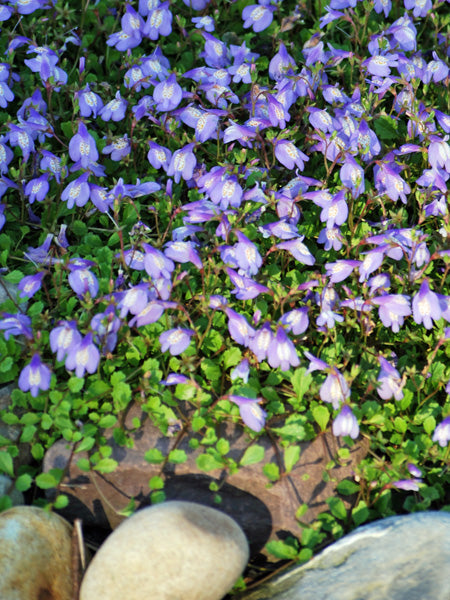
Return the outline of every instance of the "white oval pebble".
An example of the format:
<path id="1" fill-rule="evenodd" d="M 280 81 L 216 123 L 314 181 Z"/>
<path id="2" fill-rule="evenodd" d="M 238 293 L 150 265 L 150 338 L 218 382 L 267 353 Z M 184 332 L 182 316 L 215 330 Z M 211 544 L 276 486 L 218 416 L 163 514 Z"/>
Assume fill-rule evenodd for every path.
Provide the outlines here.
<path id="1" fill-rule="evenodd" d="M 80 600 L 220 600 L 231 588 L 243 571 L 248 561 L 249 552 L 247 539 L 235 521 L 220 511 L 202 505 L 189 502 L 171 501 L 140 510 L 120 524 L 100 547 L 88 568 L 81 585 Z"/>

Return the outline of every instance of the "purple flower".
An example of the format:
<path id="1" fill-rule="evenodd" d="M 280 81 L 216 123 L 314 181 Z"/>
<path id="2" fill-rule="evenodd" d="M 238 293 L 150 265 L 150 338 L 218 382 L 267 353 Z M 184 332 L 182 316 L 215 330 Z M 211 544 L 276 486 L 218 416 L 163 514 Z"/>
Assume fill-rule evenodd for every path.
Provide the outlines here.
<path id="1" fill-rule="evenodd" d="M 62 361 L 68 352 L 78 346 L 82 339 L 81 335 L 76 328 L 76 321 L 63 321 L 50 332 L 50 345 L 52 352 L 57 353 L 56 357 L 57 361 Z"/>
<path id="2" fill-rule="evenodd" d="M 100 352 L 93 342 L 93 333 L 88 333 L 81 341 L 78 345 L 73 345 L 69 348 L 65 363 L 65 367 L 69 370 L 75 370 L 76 376 L 79 378 L 83 378 L 86 370 L 87 372 L 93 374 L 96 370 L 100 360 Z"/>
<path id="3" fill-rule="evenodd" d="M 434 136 L 429 146 L 428 151 L 428 158 L 429 162 L 433 169 L 437 170 L 442 167 L 448 173 L 450 173 L 450 147 L 447 142 L 448 136 L 447 136 L 442 140 Z"/>
<path id="4" fill-rule="evenodd" d="M 296 260 L 303 264 L 312 265 L 316 262 L 314 257 L 303 242 L 304 236 L 301 236 L 294 239 L 283 242 L 276 245 L 277 249 L 284 249 L 288 251 Z"/>
<path id="5" fill-rule="evenodd" d="M 94 274 L 87 269 L 81 268 L 75 268 L 69 273 L 68 280 L 69 284 L 74 292 L 79 296 L 84 297 L 88 292 L 91 298 L 95 298 L 97 296 L 99 289 L 98 281 Z"/>
<path id="6" fill-rule="evenodd" d="M 190 329 L 175 328 L 164 332 L 159 337 L 162 352 L 169 351 L 172 356 L 179 355 L 189 346 L 192 335 L 194 335 L 194 331 Z"/>
<path id="7" fill-rule="evenodd" d="M 434 442 L 438 442 L 441 447 L 445 447 L 450 440 L 450 416 L 447 416 L 441 423 L 437 425 L 433 434 L 432 441 Z"/>
<path id="8" fill-rule="evenodd" d="M 0 80 L 0 107 L 2 108 L 6 108 L 8 103 L 9 102 L 10 102 L 14 99 L 14 95 L 13 93 L 8 86 L 8 84 L 4 81 Z"/>
<path id="9" fill-rule="evenodd" d="M 264 6 L 259 4 L 257 5 L 250 5 L 245 7 L 242 12 L 242 17 L 244 21 L 243 27 L 246 28 L 252 27 L 255 33 L 259 33 L 268 27 L 272 23 L 274 7 Z"/>
<path id="10" fill-rule="evenodd" d="M 113 305 L 109 305 L 103 313 L 96 314 L 91 320 L 90 326 L 95 333 L 94 339 L 95 343 L 102 347 L 103 354 L 113 352 L 113 351 L 117 343 L 117 333 L 121 325 L 121 321 L 116 315 L 115 308 Z"/>
<path id="11" fill-rule="evenodd" d="M 130 142 L 126 133 L 123 137 L 115 138 L 112 143 L 104 147 L 101 154 L 110 154 L 111 160 L 115 161 L 119 161 L 129 154 L 131 150 Z"/>
<path id="12" fill-rule="evenodd" d="M 265 286 L 259 284 L 250 278 L 239 274 L 231 268 L 225 268 L 235 288 L 231 293 L 235 294 L 237 299 L 244 300 L 255 299 L 260 293 L 269 292 L 269 289 Z"/>
<path id="13" fill-rule="evenodd" d="M 80 112 L 81 116 L 88 117 L 92 115 L 96 118 L 99 111 L 103 108 L 103 104 L 102 100 L 99 95 L 94 92 L 90 90 L 89 84 L 87 84 L 85 88 L 79 91 L 77 95 L 79 104 Z"/>
<path id="14" fill-rule="evenodd" d="M 248 359 L 244 359 L 230 372 L 230 379 L 233 381 L 239 378 L 243 380 L 247 384 L 248 380 L 250 369 L 249 363 Z"/>
<path id="15" fill-rule="evenodd" d="M 278 81 L 282 79 L 287 75 L 292 75 L 296 66 L 295 62 L 292 56 L 288 54 L 287 50 L 283 43 L 281 43 L 278 52 L 274 55 L 269 64 L 269 75 L 271 79 Z"/>
<path id="16" fill-rule="evenodd" d="M 197 268 L 202 269 L 203 265 L 199 256 L 195 248 L 194 242 L 184 241 L 176 241 L 172 242 L 168 242 L 165 247 L 165 256 L 179 263 L 185 263 L 190 262 L 194 264 Z"/>
<path id="17" fill-rule="evenodd" d="M 366 66 L 370 74 L 380 77 L 387 77 L 391 71 L 391 67 L 397 66 L 397 61 L 398 57 L 397 54 L 389 54 L 385 55 L 375 55 L 361 63 Z"/>
<path id="18" fill-rule="evenodd" d="M 116 91 L 115 99 L 109 102 L 100 110 L 99 115 L 104 121 L 112 120 L 116 122 L 124 119 L 128 102 L 120 96 L 120 91 Z"/>
<path id="19" fill-rule="evenodd" d="M 291 332 L 295 335 L 299 335 L 305 332 L 308 327 L 309 323 L 308 314 L 308 307 L 303 307 L 301 308 L 292 310 L 286 313 L 281 317 L 279 322 L 284 326 L 286 330 Z"/>
<path id="20" fill-rule="evenodd" d="M 159 83 L 155 86 L 153 93 L 153 97 L 156 103 L 155 109 L 162 112 L 174 110 L 180 103 L 182 98 L 182 89 L 176 80 L 176 76 L 173 72 L 166 80 Z"/>
<path id="21" fill-rule="evenodd" d="M 166 279 L 170 279 L 175 266 L 173 261 L 162 252 L 145 243 L 142 245 L 145 252 L 144 259 L 144 267 L 148 275 L 154 280 L 162 278 Z"/>
<path id="22" fill-rule="evenodd" d="M 325 268 L 327 272 L 327 276 L 330 277 L 330 283 L 335 283 L 340 282 L 346 279 L 353 272 L 354 268 L 360 265 L 362 261 L 354 260 L 349 260 L 341 259 L 333 263 L 326 263 Z"/>
<path id="23" fill-rule="evenodd" d="M 120 319 L 124 319 L 130 311 L 134 315 L 139 314 L 147 305 L 149 300 L 148 289 L 148 284 L 144 283 L 141 283 L 126 290 L 122 295 L 121 299 L 117 305 L 120 310 L 120 314 L 119 315 Z"/>
<path id="24" fill-rule="evenodd" d="M 78 127 L 78 133 L 72 137 L 69 143 L 69 152 L 70 158 L 84 169 L 88 168 L 98 160 L 99 156 L 94 138 L 89 133 L 84 123 L 80 120 Z"/>
<path id="25" fill-rule="evenodd" d="M 172 14 L 169 8 L 169 1 L 167 1 L 159 4 L 149 12 L 147 20 L 142 33 L 151 40 L 157 40 L 159 36 L 168 36 L 172 31 Z"/>
<path id="26" fill-rule="evenodd" d="M 248 239 L 243 233 L 237 230 L 235 232 L 239 242 L 234 247 L 234 256 L 240 272 L 242 272 L 248 275 L 256 275 L 262 264 L 262 258 L 255 244 Z"/>
<path id="27" fill-rule="evenodd" d="M 166 308 L 176 308 L 177 304 L 173 302 L 170 302 L 158 300 L 152 300 L 137 314 L 130 320 L 129 325 L 132 328 L 135 324 L 139 327 L 153 323 L 157 322 L 163 314 Z"/>
<path id="28" fill-rule="evenodd" d="M 332 431 L 335 436 L 349 436 L 353 439 L 357 438 L 359 434 L 359 426 L 357 420 L 352 411 L 348 405 L 344 405 L 338 415 L 333 422 L 332 427 Z"/>
<path id="29" fill-rule="evenodd" d="M 267 359 L 268 355 L 269 349 L 274 338 L 273 333 L 271 329 L 270 323 L 266 321 L 261 328 L 257 331 L 252 330 L 253 334 L 248 343 L 246 344 L 254 354 L 259 362 L 262 362 L 263 360 Z"/>
<path id="30" fill-rule="evenodd" d="M 49 368 L 42 362 L 38 353 L 35 353 L 32 358 L 29 364 L 24 367 L 21 372 L 19 377 L 18 384 L 20 389 L 25 392 L 30 391 L 31 395 L 34 397 L 38 396 L 40 390 L 48 390 L 50 386 L 51 372 Z"/>
<path id="31" fill-rule="evenodd" d="M 393 332 L 397 333 L 404 322 L 404 317 L 411 315 L 410 300 L 408 296 L 397 294 L 386 294 L 373 299 L 371 302 L 379 307 L 379 317 L 385 327 L 391 327 Z"/>
<path id="32" fill-rule="evenodd" d="M 202 17 L 195 17 L 191 19 L 197 29 L 203 29 L 208 32 L 211 33 L 213 32 L 215 27 L 214 20 L 211 16 L 204 16 Z"/>
<path id="33" fill-rule="evenodd" d="M 364 171 L 361 166 L 357 163 L 353 157 L 347 155 L 340 171 L 340 179 L 345 186 L 350 189 L 354 198 L 357 198 L 360 194 L 364 193 L 365 186 L 364 181 Z"/>
<path id="34" fill-rule="evenodd" d="M 172 156 L 171 152 L 167 149 L 155 143 L 156 142 L 148 141 L 150 149 L 147 155 L 148 160 L 152 166 L 156 169 L 163 167 L 167 171 Z"/>
<path id="35" fill-rule="evenodd" d="M 61 195 L 61 201 L 67 201 L 67 206 L 70 210 L 75 204 L 79 207 L 83 206 L 88 202 L 90 194 L 90 188 L 88 182 L 87 182 L 90 173 L 86 172 L 68 184 L 64 189 Z"/>
<path id="36" fill-rule="evenodd" d="M 289 169 L 294 169 L 296 165 L 301 171 L 304 169 L 304 162 L 309 161 L 309 158 L 302 152 L 291 142 L 287 140 L 276 140 L 275 145 L 275 156 L 282 165 Z"/>
<path id="37" fill-rule="evenodd" d="M 22 298 L 29 298 L 33 297 L 36 292 L 41 288 L 42 282 L 46 272 L 39 272 L 34 275 L 26 276 L 20 281 L 17 288 L 21 291 L 20 296 Z"/>
<path id="38" fill-rule="evenodd" d="M 23 335 L 29 339 L 32 339 L 31 319 L 26 315 L 19 313 L 15 315 L 7 313 L 2 313 L 0 321 L 0 330 L 5 330 L 4 336 L 7 341 L 11 335 Z"/>
<path id="39" fill-rule="evenodd" d="M 49 190 L 49 183 L 48 179 L 49 177 L 47 173 L 45 173 L 39 177 L 35 179 L 30 180 L 26 186 L 24 191 L 28 198 L 30 204 L 34 203 L 35 199 L 36 200 L 41 203 L 45 198 Z"/>
<path id="40" fill-rule="evenodd" d="M 432 0 L 404 0 L 405 8 L 409 10 L 413 10 L 413 15 L 415 18 L 422 17 L 426 17 L 427 13 L 431 10 L 432 6 Z"/>
<path id="41" fill-rule="evenodd" d="M 254 329 L 250 326 L 244 316 L 229 308 L 225 308 L 225 312 L 228 318 L 228 328 L 231 338 L 238 343 L 244 346 L 249 346 L 251 339 L 255 333 Z"/>
<path id="42" fill-rule="evenodd" d="M 393 367 L 384 357 L 380 356 L 378 358 L 381 368 L 377 380 L 381 384 L 377 388 L 377 392 L 380 397 L 385 400 L 389 400 L 393 397 L 398 401 L 402 399 L 404 395 L 402 390 L 405 384 L 400 377 L 398 370 Z"/>
<path id="43" fill-rule="evenodd" d="M 42 158 L 40 164 L 41 170 L 47 170 L 54 175 L 57 182 L 60 183 L 61 181 L 61 159 L 59 158 L 49 151 L 45 150 L 41 150 Z"/>
<path id="44" fill-rule="evenodd" d="M 403 479 L 405 480 L 399 480 L 395 481 L 392 485 L 398 489 L 406 491 L 419 491 L 419 487 L 417 481 L 418 480 L 407 479 Z"/>
<path id="45" fill-rule="evenodd" d="M 422 283 L 419 292 L 414 297 L 412 302 L 413 318 L 417 324 L 423 323 L 424 327 L 430 330 L 433 326 L 433 320 L 438 320 L 442 317 L 441 309 L 438 297 L 435 293 L 430 290 L 428 282 L 426 278 Z"/>
<path id="46" fill-rule="evenodd" d="M 122 30 L 109 36 L 107 43 L 108 46 L 115 46 L 118 51 L 123 51 L 137 47 L 140 43 L 142 39 L 142 31 L 144 24 L 142 17 L 127 3 L 126 13 L 122 17 L 121 22 Z"/>
<path id="47" fill-rule="evenodd" d="M 322 384 L 319 392 L 321 400 L 325 402 L 330 402 L 335 409 L 339 409 L 340 404 L 344 402 L 350 398 L 350 390 L 346 381 L 342 374 L 338 371 L 336 367 L 332 367 L 323 384 Z"/>
<path id="48" fill-rule="evenodd" d="M 427 84 L 431 81 L 436 83 L 445 79 L 446 79 L 449 73 L 449 69 L 447 65 L 440 59 L 435 51 L 433 51 L 433 56 L 434 60 L 430 61 L 427 66 L 426 70 L 423 77 L 423 83 Z"/>
<path id="49" fill-rule="evenodd" d="M 240 415 L 245 425 L 246 425 L 251 429 L 257 432 L 261 431 L 265 424 L 265 420 L 267 413 L 259 406 L 260 398 L 253 399 L 235 395 L 229 395 L 227 398 L 232 402 L 239 406 Z"/>
<path id="50" fill-rule="evenodd" d="M 33 138 L 30 134 L 29 130 L 25 127 L 21 127 L 16 125 L 12 123 L 9 123 L 8 126 L 10 130 L 9 139 L 10 145 L 14 147 L 16 146 L 20 147 L 23 155 L 24 161 L 27 161 L 30 155 L 35 149 Z"/>
<path id="51" fill-rule="evenodd" d="M 182 384 L 193 384 L 197 387 L 196 383 L 192 380 L 185 376 L 181 374 L 175 373 L 169 373 L 166 379 L 160 381 L 160 384 L 166 386 Z"/>
<path id="52" fill-rule="evenodd" d="M 194 143 L 190 143 L 182 148 L 175 151 L 171 159 L 170 164 L 167 170 L 167 174 L 174 177 L 175 182 L 179 183 L 181 177 L 187 181 L 192 178 L 194 169 L 196 165 L 196 157 L 192 151 L 195 145 Z"/>
<path id="53" fill-rule="evenodd" d="M 341 249 L 342 245 L 342 235 L 339 228 L 334 227 L 330 229 L 328 228 L 323 228 L 319 234 L 317 241 L 321 244 L 324 244 L 324 248 L 328 251 L 332 248 L 337 251 Z"/>
<path id="54" fill-rule="evenodd" d="M 236 140 L 238 140 L 242 146 L 251 148 L 252 144 L 251 139 L 256 137 L 256 131 L 255 131 L 249 127 L 244 126 L 233 123 L 231 126 L 227 127 L 224 133 L 223 142 L 226 144 Z"/>
<path id="55" fill-rule="evenodd" d="M 278 326 L 275 336 L 273 337 L 267 352 L 267 361 L 272 368 L 280 367 L 282 371 L 286 371 L 290 369 L 291 366 L 295 367 L 299 365 L 300 361 L 294 345 L 285 332 L 283 326 Z"/>

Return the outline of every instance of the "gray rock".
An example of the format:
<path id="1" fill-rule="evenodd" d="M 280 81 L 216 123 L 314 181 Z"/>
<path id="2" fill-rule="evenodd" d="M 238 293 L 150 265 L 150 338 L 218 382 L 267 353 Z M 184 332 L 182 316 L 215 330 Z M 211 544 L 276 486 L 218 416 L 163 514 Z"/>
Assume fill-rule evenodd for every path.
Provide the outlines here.
<path id="1" fill-rule="evenodd" d="M 248 593 L 241 595 L 246 600 L 323 600 L 450 600 L 450 512 L 424 512 L 391 517 L 361 527 L 330 546 L 307 564 L 290 570 Z"/>
<path id="2" fill-rule="evenodd" d="M 97 552 L 87 570 L 81 585 L 80 600 L 190 600 L 220 600 L 231 588 L 245 568 L 249 554 L 247 541 L 241 529 L 231 518 L 216 510 L 194 503 L 173 501 L 153 506 L 139 511 L 124 521 L 107 539 Z"/>
<path id="3" fill-rule="evenodd" d="M 190 432 L 180 439 L 164 436 L 138 406 L 133 406 L 128 413 L 125 428 L 129 422 L 133 447 L 117 446 L 111 430 L 105 432 L 105 437 L 112 450 L 111 457 L 118 462 L 117 470 L 99 476 L 94 470 L 89 473 L 77 469 L 76 462 L 87 454 L 73 454 L 70 446 L 63 440 L 53 445 L 45 455 L 43 469 L 46 473 L 53 468 L 65 469 L 65 475 L 59 490 L 69 496 L 69 505 L 62 514 L 70 520 L 81 517 L 85 528 L 114 529 L 123 519 L 120 513 L 134 497 L 139 508 L 151 504 L 148 481 L 158 474 L 164 481 L 164 490 L 167 500 L 180 500 L 194 502 L 217 508 L 232 517 L 241 527 L 249 540 L 252 557 L 266 553 L 264 546 L 268 541 L 282 539 L 288 533 L 297 537 L 301 530 L 295 515 L 299 506 L 304 503 L 309 509 L 300 519 L 307 523 L 314 521 L 318 514 L 329 509 L 326 500 L 336 494 L 336 483 L 347 477 L 352 477 L 355 468 L 368 451 L 365 439 L 354 445 L 347 460 L 336 459 L 341 443 L 330 431 L 320 435 L 314 441 L 298 443 L 301 449 L 300 459 L 289 474 L 284 473 L 276 483 L 269 485 L 263 470 L 264 465 L 272 463 L 283 466 L 283 449 L 276 444 L 276 440 L 264 434 L 255 442 L 264 449 L 264 457 L 261 462 L 244 466 L 233 474 L 219 467 L 205 473 L 198 468 L 198 459 L 205 449 L 200 447 L 194 451 L 190 445 L 192 438 L 200 438 L 199 434 Z M 230 447 L 229 456 L 238 462 L 252 442 L 241 426 L 222 422 L 217 428 L 218 436 L 227 440 Z M 178 464 L 149 464 L 144 457 L 149 448 L 159 449 L 166 457 L 173 448 L 185 451 L 187 458 L 186 462 Z M 142 426 L 135 432 L 131 426 L 132 417 L 141 418 Z M 346 508 L 351 509 L 352 497 L 342 497 Z M 218 493 L 211 490 L 211 483 L 220 489 Z M 216 495 L 221 497 L 220 505 L 216 501 Z M 334 467 L 328 468 L 329 463 L 334 460 Z"/>
<path id="4" fill-rule="evenodd" d="M 67 522 L 57 515 L 36 507 L 19 506 L 0 513 L 0 600 L 73 600 L 73 578 L 71 568 L 71 527 Z"/>
<path id="5" fill-rule="evenodd" d="M 5 495 L 9 496 L 11 500 L 13 505 L 24 505 L 24 498 L 22 493 L 14 487 L 13 481 L 6 475 L 0 473 L 0 497 Z"/>

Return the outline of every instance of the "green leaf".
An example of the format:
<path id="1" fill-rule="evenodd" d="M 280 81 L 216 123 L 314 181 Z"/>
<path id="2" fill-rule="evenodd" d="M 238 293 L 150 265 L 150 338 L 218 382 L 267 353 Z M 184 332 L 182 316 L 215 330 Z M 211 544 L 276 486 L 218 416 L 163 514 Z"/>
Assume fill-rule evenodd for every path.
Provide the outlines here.
<path id="1" fill-rule="evenodd" d="M 170 452 L 168 458 L 169 462 L 176 464 L 180 464 L 186 462 L 187 458 L 186 452 L 183 450 L 179 449 L 175 449 L 171 451 Z"/>
<path id="2" fill-rule="evenodd" d="M 335 497 L 331 497 L 326 501 L 330 508 L 332 515 L 338 519 L 343 520 L 347 519 L 347 511 L 343 502 L 341 498 Z"/>
<path id="3" fill-rule="evenodd" d="M 298 401 L 301 402 L 305 393 L 310 389 L 311 385 L 313 379 L 311 374 L 307 372 L 306 368 L 302 367 L 295 370 L 291 378 L 291 382 Z"/>
<path id="4" fill-rule="evenodd" d="M 115 425 L 117 421 L 117 417 L 114 415 L 105 415 L 99 420 L 98 424 L 100 428 L 108 429 Z"/>
<path id="5" fill-rule="evenodd" d="M 27 491 L 31 486 L 33 479 L 28 473 L 26 473 L 21 475 L 16 479 L 15 484 L 16 489 L 22 492 Z"/>
<path id="6" fill-rule="evenodd" d="M 75 453 L 87 452 L 87 451 L 91 450 L 95 443 L 95 439 L 93 437 L 87 436 L 78 444 L 78 445 L 75 451 Z"/>
<path id="7" fill-rule="evenodd" d="M 0 366 L 0 372 L 5 373 L 11 370 L 14 361 L 13 361 L 12 357 L 8 356 L 1 361 Z"/>
<path id="8" fill-rule="evenodd" d="M 298 546 L 298 542 L 294 538 L 288 537 L 285 541 L 277 540 L 271 541 L 266 544 L 266 550 L 277 558 L 285 560 L 292 560 L 296 558 L 299 550 Z"/>
<path id="9" fill-rule="evenodd" d="M 150 489 L 155 490 L 160 490 L 164 488 L 164 480 L 159 476 L 155 476 L 150 479 L 149 484 L 148 484 Z"/>
<path id="10" fill-rule="evenodd" d="M 405 420 L 400 417 L 396 417 L 394 421 L 394 427 L 397 432 L 401 433 L 405 433 L 407 429 L 407 424 Z"/>
<path id="11" fill-rule="evenodd" d="M 236 347 L 234 347 L 225 351 L 222 356 L 222 362 L 225 369 L 236 366 L 240 361 L 242 357 L 242 353 L 240 349 Z"/>
<path id="12" fill-rule="evenodd" d="M 71 392 L 75 394 L 76 394 L 81 391 L 84 385 L 84 379 L 73 376 L 69 379 L 68 383 L 68 387 Z"/>
<path id="13" fill-rule="evenodd" d="M 240 461 L 240 465 L 244 466 L 258 463 L 264 459 L 265 452 L 264 447 L 257 444 L 254 444 L 245 450 L 243 457 Z"/>
<path id="14" fill-rule="evenodd" d="M 111 458 L 103 458 L 98 461 L 98 462 L 93 468 L 93 469 L 102 473 L 110 473 L 114 471 L 118 465 L 117 461 Z"/>
<path id="15" fill-rule="evenodd" d="M 337 488 L 336 488 L 338 493 L 344 495 L 351 495 L 357 493 L 359 490 L 359 485 L 355 482 L 346 478 L 338 483 Z"/>
<path id="16" fill-rule="evenodd" d="M 216 381 L 220 379 L 222 375 L 222 370 L 218 364 L 212 360 L 204 358 L 201 363 L 200 367 L 205 376 L 206 379 L 210 382 Z"/>
<path id="17" fill-rule="evenodd" d="M 322 405 L 317 405 L 312 408 L 312 414 L 314 419 L 319 426 L 322 432 L 325 431 L 330 418 L 330 413 L 328 408 Z"/>
<path id="18" fill-rule="evenodd" d="M 206 472 L 216 469 L 223 468 L 223 463 L 218 461 L 215 457 L 210 454 L 203 454 L 198 456 L 196 460 L 196 464 L 199 470 Z"/>
<path id="19" fill-rule="evenodd" d="M 365 502 L 361 500 L 358 504 L 352 511 L 352 519 L 356 525 L 360 525 L 367 521 L 370 516 L 370 511 Z"/>
<path id="20" fill-rule="evenodd" d="M 395 121 L 389 117 L 385 116 L 382 116 L 374 121 L 374 128 L 379 138 L 380 138 L 384 141 L 389 141 L 396 140 L 398 136 L 397 129 L 395 125 Z"/>
<path id="21" fill-rule="evenodd" d="M 83 471 L 87 472 L 91 470 L 91 467 L 89 459 L 85 458 L 81 458 L 83 459 L 78 460 L 76 464 L 77 468 Z"/>
<path id="22" fill-rule="evenodd" d="M 222 438 L 220 439 L 219 439 L 216 445 L 216 448 L 219 453 L 223 456 L 224 456 L 228 453 L 230 449 L 230 445 L 227 439 Z"/>
<path id="23" fill-rule="evenodd" d="M 117 410 L 124 410 L 128 405 L 132 397 L 132 393 L 130 385 L 122 381 L 120 381 L 113 385 L 112 396 Z"/>
<path id="24" fill-rule="evenodd" d="M 42 489 L 47 489 L 56 488 L 60 481 L 62 473 L 62 469 L 53 469 L 48 472 L 39 474 L 35 480 L 37 486 Z M 53 473 L 57 471 L 60 473 Z"/>
<path id="25" fill-rule="evenodd" d="M 63 509 L 67 507 L 69 503 L 69 498 L 64 494 L 59 494 L 53 503 L 53 507 L 58 510 L 59 510 Z"/>
<path id="26" fill-rule="evenodd" d="M 289 445 L 284 451 L 284 462 L 285 468 L 287 473 L 290 473 L 297 462 L 299 460 L 301 449 L 299 445 Z"/>
<path id="27" fill-rule="evenodd" d="M 431 435 L 434 431 L 436 426 L 436 422 L 435 418 L 431 415 L 427 417 L 426 417 L 423 423 L 423 427 L 425 431 L 428 435 Z"/>
<path id="28" fill-rule="evenodd" d="M 18 270 L 14 270 L 10 272 L 3 276 L 4 279 L 10 283 L 14 284 L 18 284 L 24 278 L 24 274 L 20 271 Z"/>
<path id="29" fill-rule="evenodd" d="M 191 426 L 193 431 L 196 432 L 203 428 L 205 426 L 206 422 L 204 418 L 200 416 L 194 416 L 192 420 Z"/>
<path id="30" fill-rule="evenodd" d="M 163 462 L 164 462 L 165 458 L 164 454 L 158 449 L 157 448 L 153 448 L 149 450 L 144 454 L 144 459 L 148 462 L 152 464 L 159 464 Z"/>
<path id="31" fill-rule="evenodd" d="M 278 465 L 277 465 L 273 463 L 267 463 L 263 468 L 263 472 L 270 481 L 274 482 L 278 480 L 280 476 L 279 469 Z"/>

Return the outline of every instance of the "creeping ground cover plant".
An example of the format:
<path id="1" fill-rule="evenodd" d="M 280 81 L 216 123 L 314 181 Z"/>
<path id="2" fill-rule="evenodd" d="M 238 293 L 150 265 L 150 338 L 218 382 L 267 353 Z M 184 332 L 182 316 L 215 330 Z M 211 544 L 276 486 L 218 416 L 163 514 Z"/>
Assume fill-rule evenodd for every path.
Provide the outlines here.
<path id="1" fill-rule="evenodd" d="M 9 0 L 0 5 L 0 283 L 4 299 L 0 307 L 0 384 L 12 384 L 11 405 L 2 406 L 1 421 L 20 430 L 20 438 L 1 437 L 0 467 L 30 499 L 44 500 L 40 490 L 59 487 L 63 470 L 40 471 L 44 452 L 61 438 L 71 445 L 79 468 L 107 473 L 117 468 L 102 432 L 112 428 L 117 444 L 132 443 L 122 425 L 126 411 L 137 403 L 165 435 L 195 432 L 191 447 L 202 451 L 199 469 L 235 472 L 244 465 L 229 456 L 230 444 L 216 433 L 218 423 L 233 422 L 247 431 L 250 446 L 267 433 L 279 448 L 280 464 L 260 465 L 269 487 L 288 474 L 300 458 L 299 442 L 312 440 L 328 429 L 343 442 L 335 462 L 348 460 L 351 445 L 364 441 L 369 451 L 350 479 L 338 484 L 338 493 L 356 498 L 349 511 L 337 496 L 312 525 L 300 524 L 307 506 L 298 506 L 299 537 L 268 547 L 279 558 L 307 560 L 319 546 L 376 517 L 427 509 L 450 509 L 450 235 L 448 182 L 450 177 L 450 3 L 444 0 L 387 0 L 257 0 L 91 1 Z M 186 461 L 183 450 L 168 455 L 149 448 L 148 462 Z M 16 466 L 19 441 L 31 447 L 32 464 Z M 163 479 L 151 479 L 152 501 L 164 500 Z M 62 509 L 68 500 L 61 491 L 53 505 Z M 0 506 L 7 508 L 12 500 L 4 495 Z"/>

